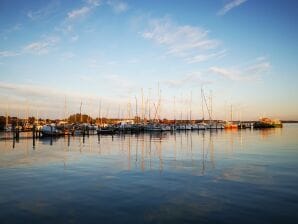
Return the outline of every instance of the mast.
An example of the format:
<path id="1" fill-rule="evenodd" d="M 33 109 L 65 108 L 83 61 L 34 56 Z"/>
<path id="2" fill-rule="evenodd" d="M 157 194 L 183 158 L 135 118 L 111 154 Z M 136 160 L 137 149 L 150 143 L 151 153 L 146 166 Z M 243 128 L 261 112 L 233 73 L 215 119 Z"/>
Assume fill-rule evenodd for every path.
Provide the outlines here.
<path id="1" fill-rule="evenodd" d="M 209 117 L 209 124 L 211 121 L 211 116 L 209 108 L 207 102 L 204 92 L 201 93 L 203 93 L 203 97 L 207 110 Z"/>
<path id="2" fill-rule="evenodd" d="M 192 90 L 190 93 L 190 107 L 189 118 L 191 124 L 192 122 Z"/>
<path id="3" fill-rule="evenodd" d="M 67 120 L 66 109 L 67 109 L 66 104 L 66 97 L 65 95 L 64 106 L 64 120 L 66 121 Z"/>
<path id="4" fill-rule="evenodd" d="M 143 88 L 141 88 L 141 118 L 144 122 L 144 99 Z"/>
<path id="5" fill-rule="evenodd" d="M 138 115 L 138 107 L 137 98 L 135 95 L 135 117 L 137 121 Z"/>
<path id="6" fill-rule="evenodd" d="M 160 120 L 160 112 L 159 114 L 160 111 L 160 107 L 159 109 L 160 103 L 160 90 L 159 81 L 158 84 L 158 95 L 157 110 L 157 119 Z"/>
<path id="7" fill-rule="evenodd" d="M 7 104 L 6 115 L 6 129 L 8 126 L 8 122 L 9 124 L 8 119 L 8 106 Z"/>
<path id="8" fill-rule="evenodd" d="M 118 120 L 120 120 L 120 103 L 118 106 Z"/>
<path id="9" fill-rule="evenodd" d="M 174 120 L 176 124 L 176 98 L 174 95 Z"/>
<path id="10" fill-rule="evenodd" d="M 230 119 L 232 123 L 233 119 L 233 115 L 232 113 L 233 107 L 232 109 L 232 105 L 231 103 L 230 110 Z"/>
<path id="11" fill-rule="evenodd" d="M 210 120 L 214 119 L 213 118 L 213 110 L 212 105 L 213 107 L 212 102 L 213 104 L 212 99 L 212 92 L 210 89 Z"/>
<path id="12" fill-rule="evenodd" d="M 202 116 L 202 121 L 204 121 L 204 106 L 203 103 L 204 105 L 203 92 L 203 88 L 201 88 L 201 102 Z"/>
<path id="13" fill-rule="evenodd" d="M 99 111 L 98 109 L 99 115 L 98 113 L 100 124 L 101 127 L 102 123 L 102 119 L 101 115 L 102 103 L 102 98 L 100 98 L 99 105 L 99 109 L 98 107 Z"/>
<path id="14" fill-rule="evenodd" d="M 148 104 L 149 109 L 148 107 L 149 119 L 149 123 L 151 119 L 151 100 L 150 102 L 151 98 L 150 100 L 151 94 L 151 88 L 149 88 Z"/>
<path id="15" fill-rule="evenodd" d="M 82 112 L 81 114 L 82 108 L 82 101 L 81 99 L 80 108 L 80 123 L 82 123 Z"/>
<path id="16" fill-rule="evenodd" d="M 27 98 L 26 105 L 27 103 L 26 107 L 27 105 L 26 112 L 26 119 L 25 117 L 26 120 L 25 125 L 26 127 L 29 121 L 29 103 Z"/>
<path id="17" fill-rule="evenodd" d="M 131 97 L 129 97 L 128 110 L 128 115 L 130 121 L 131 118 Z"/>

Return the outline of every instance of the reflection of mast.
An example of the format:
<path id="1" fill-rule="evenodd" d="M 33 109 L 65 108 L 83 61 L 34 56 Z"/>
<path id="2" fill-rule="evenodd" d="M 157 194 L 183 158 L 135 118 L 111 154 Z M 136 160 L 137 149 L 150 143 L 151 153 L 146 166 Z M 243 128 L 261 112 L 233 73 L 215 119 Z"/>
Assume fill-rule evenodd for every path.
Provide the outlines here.
<path id="1" fill-rule="evenodd" d="M 137 138 L 135 150 L 135 166 L 139 165 L 137 164 L 138 156 L 138 135 L 135 137 Z"/>
<path id="2" fill-rule="evenodd" d="M 149 147 L 149 153 L 150 167 L 150 171 L 152 167 L 151 159 L 151 155 L 152 145 L 152 135 L 150 132 L 150 136 Z"/>
<path id="3" fill-rule="evenodd" d="M 144 135 L 141 136 L 143 137 L 142 140 L 141 155 L 141 168 L 143 172 L 145 170 L 145 166 L 144 161 L 145 163 L 144 158 L 144 143 L 145 139 L 144 141 Z"/>
<path id="4" fill-rule="evenodd" d="M 190 146 L 191 154 L 192 168 L 194 167 L 193 154 L 193 146 L 192 137 L 192 133 L 190 133 Z"/>
<path id="5" fill-rule="evenodd" d="M 212 163 L 212 167 L 215 168 L 214 157 L 214 146 L 211 132 L 210 130 L 209 146 L 210 144 L 210 159 Z"/>
<path id="6" fill-rule="evenodd" d="M 158 149 L 159 154 L 160 168 L 160 172 L 164 171 L 163 170 L 163 166 L 162 151 L 162 142 L 161 137 L 159 142 Z"/>
<path id="7" fill-rule="evenodd" d="M 202 154 L 202 170 L 201 174 L 204 175 L 205 171 L 205 132 L 201 133 L 203 134 L 203 139 Z"/>
<path id="8" fill-rule="evenodd" d="M 131 151 L 130 153 L 131 147 L 131 141 L 130 136 L 129 134 L 128 145 L 128 170 L 132 169 L 131 168 Z"/>

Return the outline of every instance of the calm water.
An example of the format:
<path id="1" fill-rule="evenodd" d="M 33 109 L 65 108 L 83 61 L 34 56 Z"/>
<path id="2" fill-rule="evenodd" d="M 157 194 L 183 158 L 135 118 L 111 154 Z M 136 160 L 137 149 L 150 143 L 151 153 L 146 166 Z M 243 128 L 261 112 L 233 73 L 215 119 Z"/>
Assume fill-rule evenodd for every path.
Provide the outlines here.
<path id="1" fill-rule="evenodd" d="M 290 124 L 281 129 L 205 132 L 185 132 L 158 134 L 129 135 L 112 137 L 108 136 L 103 137 L 91 136 L 87 138 L 78 137 L 37 140 L 33 148 L 32 139 L 22 139 L 13 146 L 12 140 L 0 141 L 0 223 L 200 223 L 297 223 L 298 217 L 298 125 Z"/>

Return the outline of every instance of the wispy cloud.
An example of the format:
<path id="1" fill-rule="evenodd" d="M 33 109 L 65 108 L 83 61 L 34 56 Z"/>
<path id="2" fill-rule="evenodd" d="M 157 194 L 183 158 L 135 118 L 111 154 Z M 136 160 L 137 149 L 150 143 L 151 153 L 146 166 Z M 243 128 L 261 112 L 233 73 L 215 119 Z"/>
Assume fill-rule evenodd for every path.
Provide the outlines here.
<path id="1" fill-rule="evenodd" d="M 12 57 L 20 55 L 20 53 L 19 52 L 9 51 L 0 51 L 0 57 Z"/>
<path id="2" fill-rule="evenodd" d="M 128 4 L 122 1 L 116 0 L 108 0 L 107 3 L 108 5 L 112 7 L 113 11 L 116 13 L 120 13 L 124 12 L 128 10 Z"/>
<path id="3" fill-rule="evenodd" d="M 68 19 L 73 20 L 80 18 L 82 18 L 89 14 L 92 10 L 100 5 L 100 1 L 98 0 L 87 0 L 83 6 L 77 9 L 75 9 L 67 13 L 67 15 Z"/>
<path id="4" fill-rule="evenodd" d="M 90 94 L 81 92 L 79 93 L 76 91 L 67 91 L 59 89 L 53 86 L 49 86 L 33 84 L 23 84 L 4 82 L 0 82 L 0 92 L 1 90 L 0 98 L 6 96 L 5 102 L 0 100 L 2 102 L 10 103 L 10 108 L 16 112 L 21 112 L 27 109 L 27 104 L 23 102 L 29 101 L 28 102 L 31 112 L 36 111 L 43 112 L 44 115 L 48 117 L 49 116 L 55 118 L 63 116 L 63 112 L 64 98 L 67 97 L 68 107 L 68 111 L 77 112 L 80 101 L 86 102 L 90 100 L 97 100 L 97 98 L 94 94 Z M 0 109 L 1 109 L 8 104 L 3 105 L 2 106 L 0 102 Z M 27 100 L 30 99 L 30 101 Z"/>
<path id="5" fill-rule="evenodd" d="M 170 80 L 169 80 L 162 82 L 170 87 L 177 88 L 185 86 L 199 86 L 212 83 L 211 82 L 211 81 L 203 79 L 202 80 L 202 75 L 199 73 L 193 73 L 189 74 L 180 79 Z"/>
<path id="6" fill-rule="evenodd" d="M 176 25 L 168 18 L 167 17 L 160 19 L 153 19 L 149 21 L 149 28 L 145 31 L 141 33 L 144 38 L 153 41 L 158 44 L 166 47 L 168 54 L 183 58 L 186 62 L 191 63 L 199 62 L 204 61 L 217 56 L 222 55 L 218 52 L 218 48 L 220 44 L 220 41 L 214 39 L 208 38 L 209 31 L 202 28 L 186 25 L 182 26 Z"/>
<path id="7" fill-rule="evenodd" d="M 108 85 L 114 86 L 115 88 L 113 89 L 117 90 L 116 89 L 121 92 L 127 92 L 132 90 L 136 87 L 134 83 L 128 79 L 122 76 L 115 74 L 111 74 L 109 75 L 105 75 L 104 78 Z"/>
<path id="8" fill-rule="evenodd" d="M 19 23 L 18 23 L 14 25 L 5 29 L 0 30 L 0 38 L 1 36 L 4 40 L 8 39 L 8 35 L 18 31 L 22 29 L 22 25 Z"/>
<path id="9" fill-rule="evenodd" d="M 79 18 L 84 16 L 90 12 L 91 8 L 86 6 L 84 6 L 78 9 L 76 9 L 72 11 L 67 14 L 69 19 L 74 19 Z"/>
<path id="10" fill-rule="evenodd" d="M 101 0 L 86 0 L 86 1 L 89 5 L 98 6 L 101 4 Z"/>
<path id="11" fill-rule="evenodd" d="M 70 38 L 71 42 L 76 42 L 79 38 L 79 36 L 77 35 L 75 35 Z"/>
<path id="12" fill-rule="evenodd" d="M 249 65 L 244 67 L 225 68 L 219 67 L 211 67 L 209 70 L 210 72 L 221 76 L 231 80 L 238 81 L 245 80 L 243 81 L 255 80 L 259 79 L 261 75 L 269 71 L 271 67 L 271 65 L 269 61 L 265 58 L 259 58 Z"/>
<path id="13" fill-rule="evenodd" d="M 61 55 L 61 59 L 65 61 L 65 60 L 69 60 L 75 57 L 76 55 L 74 53 L 70 52 L 66 52 Z"/>
<path id="14" fill-rule="evenodd" d="M 60 5 L 59 1 L 50 1 L 50 3 L 49 3 L 43 7 L 39 9 L 35 10 L 31 10 L 27 12 L 27 17 L 32 20 L 36 20 L 48 17 L 53 14 L 58 10 Z"/>
<path id="15" fill-rule="evenodd" d="M 24 52 L 28 53 L 39 54 L 37 55 L 45 54 L 49 53 L 50 50 L 57 45 L 57 44 L 60 40 L 60 38 L 58 37 L 52 36 L 54 37 L 49 37 L 43 40 L 31 43 L 27 45 L 23 48 Z"/>
<path id="16" fill-rule="evenodd" d="M 224 15 L 228 12 L 234 8 L 235 8 L 246 2 L 248 0 L 230 0 L 229 2 L 224 5 L 222 9 L 219 10 L 217 14 L 221 16 Z"/>
<path id="17" fill-rule="evenodd" d="M 197 63 L 201 62 L 206 61 L 212 58 L 217 58 L 225 56 L 226 52 L 226 50 L 221 50 L 221 51 L 208 54 L 202 54 L 196 55 L 192 57 L 187 58 L 186 61 L 189 63 Z"/>

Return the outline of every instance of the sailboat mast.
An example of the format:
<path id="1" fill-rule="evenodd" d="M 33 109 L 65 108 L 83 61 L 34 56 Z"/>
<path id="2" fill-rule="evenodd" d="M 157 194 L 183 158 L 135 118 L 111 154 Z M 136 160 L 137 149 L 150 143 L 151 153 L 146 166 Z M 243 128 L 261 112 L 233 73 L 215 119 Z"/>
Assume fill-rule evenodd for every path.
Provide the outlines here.
<path id="1" fill-rule="evenodd" d="M 233 117 L 232 112 L 233 114 L 232 109 L 233 111 L 232 105 L 231 103 L 230 112 L 230 117 L 231 123 L 233 121 Z"/>
<path id="2" fill-rule="evenodd" d="M 145 121 L 144 120 L 144 99 L 143 88 L 141 88 L 141 120 Z"/>
<path id="3" fill-rule="evenodd" d="M 135 95 L 135 116 L 136 120 L 138 116 L 138 105 L 137 98 Z"/>
<path id="4" fill-rule="evenodd" d="M 174 95 L 174 120 L 176 124 L 176 98 Z"/>
<path id="5" fill-rule="evenodd" d="M 6 129 L 8 126 L 8 107 L 7 105 L 6 114 Z"/>
<path id="6" fill-rule="evenodd" d="M 64 119 L 66 122 L 67 117 L 66 119 L 66 97 L 65 95 L 64 106 Z"/>
<path id="7" fill-rule="evenodd" d="M 202 116 L 202 121 L 204 121 L 204 104 L 203 106 L 204 102 L 203 93 L 203 88 L 201 88 L 201 102 Z"/>
<path id="8" fill-rule="evenodd" d="M 102 99 L 100 98 L 98 112 L 98 118 L 100 123 L 100 127 L 102 124 L 101 112 L 102 104 Z"/>
<path id="9" fill-rule="evenodd" d="M 190 93 L 190 112 L 188 113 L 190 113 L 189 117 L 190 121 L 191 124 L 192 120 L 192 90 Z"/>
<path id="10" fill-rule="evenodd" d="M 149 88 L 148 104 L 149 109 L 148 107 L 149 118 L 149 122 L 151 119 L 151 98 L 150 100 L 151 94 L 151 88 Z"/>
<path id="11" fill-rule="evenodd" d="M 210 120 L 214 119 L 213 118 L 213 110 L 212 105 L 213 107 L 212 103 L 213 105 L 212 98 L 212 91 L 210 91 Z"/>
<path id="12" fill-rule="evenodd" d="M 82 123 L 82 101 L 81 99 L 80 108 L 80 123 Z"/>

